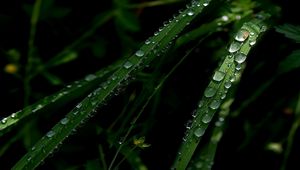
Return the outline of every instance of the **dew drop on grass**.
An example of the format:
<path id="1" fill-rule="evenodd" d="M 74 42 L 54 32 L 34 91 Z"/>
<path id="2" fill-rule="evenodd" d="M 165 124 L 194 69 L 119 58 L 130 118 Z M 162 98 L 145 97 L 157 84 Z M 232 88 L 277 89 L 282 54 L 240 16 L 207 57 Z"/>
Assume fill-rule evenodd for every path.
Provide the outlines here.
<path id="1" fill-rule="evenodd" d="M 204 1 L 203 6 L 205 6 L 205 7 L 209 5 L 209 2 L 205 2 Z"/>
<path id="2" fill-rule="evenodd" d="M 126 61 L 123 66 L 124 68 L 128 69 L 132 67 L 133 65 L 130 61 Z"/>
<path id="3" fill-rule="evenodd" d="M 192 125 L 192 121 L 190 120 L 189 119 L 185 125 L 186 128 L 189 129 L 190 129 Z"/>
<path id="4" fill-rule="evenodd" d="M 145 56 L 144 55 L 144 51 L 140 50 L 136 51 L 135 55 L 139 57 Z"/>
<path id="5" fill-rule="evenodd" d="M 194 14 L 194 10 L 193 12 L 190 8 L 187 12 L 188 17 L 189 16 L 193 16 Z"/>
<path id="6" fill-rule="evenodd" d="M 221 103 L 221 101 L 219 100 L 214 100 L 210 103 L 209 107 L 214 110 L 219 108 L 219 107 Z"/>
<path id="7" fill-rule="evenodd" d="M 211 87 L 208 87 L 204 92 L 205 97 L 211 97 L 215 95 L 216 93 L 216 89 Z"/>
<path id="8" fill-rule="evenodd" d="M 241 64 L 242 63 L 246 60 L 246 55 L 240 52 L 236 54 L 234 59 L 237 63 Z"/>
<path id="9" fill-rule="evenodd" d="M 90 74 L 86 76 L 85 79 L 87 81 L 91 81 L 97 78 L 95 75 L 91 74 Z"/>
<path id="10" fill-rule="evenodd" d="M 228 81 L 224 83 L 224 87 L 227 89 L 229 89 L 230 88 L 232 84 L 231 81 Z"/>
<path id="11" fill-rule="evenodd" d="M 237 64 L 235 69 L 238 71 L 241 70 L 242 66 L 241 64 Z"/>
<path id="12" fill-rule="evenodd" d="M 225 76 L 225 73 L 221 71 L 216 71 L 213 77 L 213 80 L 218 81 L 218 82 L 223 80 Z"/>
<path id="13" fill-rule="evenodd" d="M 39 105 L 37 105 L 35 109 L 32 110 L 32 112 L 36 112 L 37 111 L 43 107 L 40 103 Z"/>
<path id="14" fill-rule="evenodd" d="M 77 106 L 76 104 L 76 108 L 79 108 L 77 109 L 81 108 L 82 104 L 80 102 Z"/>
<path id="15" fill-rule="evenodd" d="M 201 127 L 197 128 L 194 132 L 194 134 L 196 137 L 200 137 L 203 136 L 204 132 L 205 134 L 205 129 Z"/>
<path id="16" fill-rule="evenodd" d="M 222 17 L 222 21 L 226 22 L 227 21 L 229 20 L 229 17 L 225 15 L 223 16 Z"/>
<path id="17" fill-rule="evenodd" d="M 11 113 L 11 118 L 14 119 L 17 117 L 17 113 L 13 113 L 12 115 Z"/>
<path id="18" fill-rule="evenodd" d="M 3 118 L 1 121 L 2 124 L 6 124 L 7 120 L 7 118 Z"/>
<path id="19" fill-rule="evenodd" d="M 226 98 L 226 93 L 225 93 L 223 94 L 222 94 L 220 98 L 222 99 L 222 100 Z"/>
<path id="20" fill-rule="evenodd" d="M 203 124 L 204 123 L 208 123 L 212 120 L 213 114 L 205 114 L 202 119 Z"/>
<path id="21" fill-rule="evenodd" d="M 256 44 L 256 40 L 251 40 L 249 43 L 250 46 L 252 46 Z"/>
<path id="22" fill-rule="evenodd" d="M 234 41 L 233 41 L 230 46 L 228 50 L 230 53 L 233 53 L 239 50 L 242 44 L 240 42 Z"/>
<path id="23" fill-rule="evenodd" d="M 198 106 L 200 109 L 203 105 L 203 101 L 202 100 L 198 103 Z"/>
<path id="24" fill-rule="evenodd" d="M 195 118 L 197 115 L 197 111 L 195 109 L 192 113 L 192 117 Z"/>
<path id="25" fill-rule="evenodd" d="M 248 37 L 250 33 L 248 33 L 250 32 L 244 29 L 242 29 L 238 31 L 235 37 L 235 41 L 236 40 L 240 42 L 244 42 Z"/>
<path id="26" fill-rule="evenodd" d="M 50 131 L 45 135 L 49 138 L 50 138 L 54 136 L 55 134 L 55 132 L 51 130 L 52 131 Z"/>
<path id="27" fill-rule="evenodd" d="M 64 125 L 66 125 L 69 121 L 69 119 L 68 118 L 65 118 L 61 119 L 60 123 Z"/>
<path id="28" fill-rule="evenodd" d="M 150 44 L 151 42 L 150 38 L 149 40 L 148 38 L 145 42 L 146 45 Z"/>

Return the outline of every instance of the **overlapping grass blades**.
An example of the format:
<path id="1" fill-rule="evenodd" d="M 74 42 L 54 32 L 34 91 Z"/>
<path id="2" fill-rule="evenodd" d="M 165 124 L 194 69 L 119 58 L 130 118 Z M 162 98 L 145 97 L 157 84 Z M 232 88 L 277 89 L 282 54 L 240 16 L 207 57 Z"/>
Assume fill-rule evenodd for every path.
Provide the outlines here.
<path id="1" fill-rule="evenodd" d="M 220 66 L 214 73 L 211 81 L 205 90 L 202 98 L 199 103 L 197 108 L 193 115 L 193 120 L 189 121 L 186 126 L 187 130 L 183 138 L 183 142 L 179 151 L 173 167 L 178 170 L 186 169 L 200 141 L 211 121 L 214 115 L 219 108 L 225 98 L 227 93 L 231 86 L 232 82 L 234 82 L 236 78 L 236 74 L 240 71 L 245 60 L 250 50 L 255 44 L 258 37 L 263 32 L 266 30 L 266 26 L 263 22 L 269 15 L 261 13 L 256 16 L 256 18 L 248 22 L 244 23 L 242 27 L 238 31 L 235 35 L 233 41 L 228 48 L 228 54 Z"/>
<path id="2" fill-rule="evenodd" d="M 91 116 L 95 112 L 96 108 L 104 104 L 112 96 L 117 93 L 119 88 L 125 85 L 128 80 L 137 72 L 142 69 L 156 57 L 161 51 L 165 51 L 168 46 L 187 25 L 201 12 L 203 8 L 209 4 L 209 0 L 201 0 L 199 1 L 192 1 L 192 3 L 188 5 L 186 9 L 182 11 L 175 17 L 164 23 L 164 27 L 154 34 L 154 36 L 145 41 L 145 43 L 136 53 L 126 60 L 120 68 L 105 82 L 100 85 L 96 90 L 91 93 L 82 101 L 59 122 L 41 139 L 32 148 L 26 155 L 22 157 L 20 161 L 12 168 L 14 169 L 33 169 L 39 165 L 50 153 L 62 143 L 64 139 L 68 137 L 71 133 L 74 130 Z"/>

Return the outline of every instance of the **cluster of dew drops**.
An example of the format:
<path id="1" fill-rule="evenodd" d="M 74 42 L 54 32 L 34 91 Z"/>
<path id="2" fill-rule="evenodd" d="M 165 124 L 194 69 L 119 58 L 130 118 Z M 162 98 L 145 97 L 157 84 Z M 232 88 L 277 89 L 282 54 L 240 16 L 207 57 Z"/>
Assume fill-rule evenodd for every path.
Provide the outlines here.
<path id="1" fill-rule="evenodd" d="M 230 53 L 229 57 L 233 57 L 234 55 L 234 60 L 236 64 L 235 70 L 238 71 L 241 69 L 241 65 L 245 62 L 246 58 L 246 54 L 243 53 L 239 51 L 244 42 L 249 38 L 249 45 L 252 46 L 256 43 L 256 39 L 255 38 L 254 33 L 242 28 L 236 34 L 234 38 L 234 40 L 231 44 L 228 49 L 229 54 Z M 195 137 L 200 137 L 204 134 L 206 129 L 203 125 L 202 123 L 204 123 L 205 124 L 209 123 L 212 119 L 214 110 L 218 109 L 220 106 L 223 99 L 225 99 L 227 91 L 235 80 L 235 76 L 237 73 L 233 74 L 235 75 L 230 76 L 228 81 L 224 82 L 224 86 L 225 90 L 220 96 L 220 100 L 216 99 L 212 100 L 208 105 L 208 109 L 205 115 L 201 118 L 202 122 L 195 129 L 193 133 Z M 220 82 L 225 78 L 226 74 L 225 72 L 217 70 L 214 74 L 212 78 L 215 82 Z M 214 97 L 216 95 L 217 91 L 218 90 L 213 87 L 209 87 L 205 89 L 204 94 L 205 97 L 208 98 Z M 190 119 L 186 124 L 187 131 L 185 136 L 183 138 L 184 143 L 187 139 L 188 132 L 192 127 L 193 122 Z M 224 120 L 223 116 L 214 124 L 217 126 L 221 126 Z M 201 100 L 198 104 L 198 108 L 199 108 L 203 107 L 204 103 L 205 102 Z M 197 111 L 195 111 L 191 114 L 193 118 L 197 117 Z"/>

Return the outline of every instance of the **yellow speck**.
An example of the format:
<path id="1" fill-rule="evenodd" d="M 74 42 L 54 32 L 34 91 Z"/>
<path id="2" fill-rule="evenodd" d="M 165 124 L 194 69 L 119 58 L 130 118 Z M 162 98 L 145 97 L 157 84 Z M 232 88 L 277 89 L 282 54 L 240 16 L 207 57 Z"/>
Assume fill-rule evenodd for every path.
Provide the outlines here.
<path id="1" fill-rule="evenodd" d="M 9 63 L 11 64 L 7 64 L 4 68 L 4 71 L 10 74 L 15 74 L 18 70 L 18 66 L 15 64 Z"/>

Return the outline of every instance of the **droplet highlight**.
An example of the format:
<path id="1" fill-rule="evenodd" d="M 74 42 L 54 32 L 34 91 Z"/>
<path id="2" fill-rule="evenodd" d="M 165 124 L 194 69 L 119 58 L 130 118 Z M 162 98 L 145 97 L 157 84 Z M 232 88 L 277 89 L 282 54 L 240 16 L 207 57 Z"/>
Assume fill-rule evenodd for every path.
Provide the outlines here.
<path id="1" fill-rule="evenodd" d="M 198 128 L 194 131 L 194 134 L 196 137 L 200 137 L 204 135 L 205 131 L 205 129 L 200 127 Z"/>
<path id="2" fill-rule="evenodd" d="M 208 87 L 204 92 L 204 96 L 207 97 L 211 97 L 215 95 L 216 93 L 216 89 L 214 88 Z"/>
<path id="3" fill-rule="evenodd" d="M 246 55 L 240 52 L 236 54 L 234 59 L 237 63 L 241 64 L 242 63 L 246 60 Z"/>
<path id="4" fill-rule="evenodd" d="M 239 50 L 240 49 L 242 44 L 240 42 L 234 41 L 233 41 L 230 46 L 228 50 L 230 53 L 233 53 Z"/>
<path id="5" fill-rule="evenodd" d="M 213 77 L 213 80 L 218 81 L 218 82 L 223 80 L 225 76 L 225 73 L 221 71 L 216 71 Z"/>
<path id="6" fill-rule="evenodd" d="M 249 36 L 250 33 L 248 33 L 250 32 L 244 29 L 242 29 L 238 31 L 235 37 L 235 40 L 240 42 L 244 42 Z"/>
<path id="7" fill-rule="evenodd" d="M 221 101 L 219 100 L 214 100 L 210 103 L 209 107 L 214 110 L 219 108 L 219 107 L 221 103 Z"/>
<path id="8" fill-rule="evenodd" d="M 128 69 L 132 67 L 133 65 L 130 61 L 126 61 L 123 66 L 124 66 L 124 68 Z"/>
<path id="9" fill-rule="evenodd" d="M 50 138 L 54 136 L 55 134 L 55 132 L 54 131 L 50 131 L 45 135 L 49 138 Z"/>

